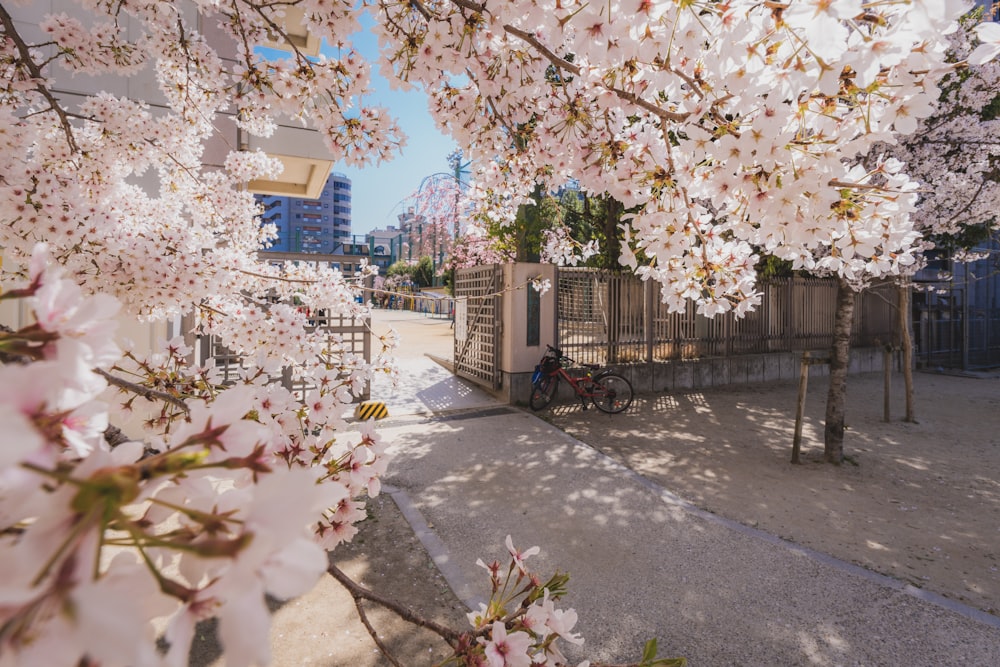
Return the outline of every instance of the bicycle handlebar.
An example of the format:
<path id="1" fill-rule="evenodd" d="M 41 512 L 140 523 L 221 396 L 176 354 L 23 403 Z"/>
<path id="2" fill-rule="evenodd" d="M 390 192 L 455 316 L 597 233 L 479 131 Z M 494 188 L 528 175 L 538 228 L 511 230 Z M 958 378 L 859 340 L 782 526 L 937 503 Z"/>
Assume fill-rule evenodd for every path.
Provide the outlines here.
<path id="1" fill-rule="evenodd" d="M 562 350 L 554 347 L 552 345 L 546 344 L 547 350 L 547 355 L 550 351 L 558 360 L 565 360 L 571 363 L 575 363 L 575 360 L 565 355 Z"/>

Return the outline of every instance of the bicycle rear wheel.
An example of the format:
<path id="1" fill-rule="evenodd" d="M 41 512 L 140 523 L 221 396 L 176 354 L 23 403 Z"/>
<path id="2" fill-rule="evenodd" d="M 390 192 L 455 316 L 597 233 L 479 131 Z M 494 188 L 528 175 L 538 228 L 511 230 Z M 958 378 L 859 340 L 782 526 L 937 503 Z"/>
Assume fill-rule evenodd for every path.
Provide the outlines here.
<path id="1" fill-rule="evenodd" d="M 591 400 L 597 408 L 607 413 L 619 413 L 625 410 L 631 405 L 634 393 L 631 385 L 627 379 L 619 375 L 611 373 L 595 377 Z"/>
<path id="2" fill-rule="evenodd" d="M 551 401 L 555 393 L 558 382 L 558 379 L 552 375 L 543 375 L 538 381 L 533 384 L 529 404 L 532 410 L 538 411 L 546 407 Z"/>

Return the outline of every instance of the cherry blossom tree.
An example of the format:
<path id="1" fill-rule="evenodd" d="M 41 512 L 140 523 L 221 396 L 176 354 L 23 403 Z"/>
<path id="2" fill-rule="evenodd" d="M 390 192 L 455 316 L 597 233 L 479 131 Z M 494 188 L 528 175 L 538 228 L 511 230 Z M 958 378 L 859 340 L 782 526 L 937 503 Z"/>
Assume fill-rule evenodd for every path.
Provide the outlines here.
<path id="1" fill-rule="evenodd" d="M 454 239 L 459 233 L 462 193 L 462 189 L 451 174 L 437 173 L 424 178 L 417 190 L 410 194 L 403 202 L 407 208 L 407 213 L 401 219 L 403 225 L 409 227 L 408 243 L 413 257 L 432 257 L 436 266 L 442 257 L 449 253 Z"/>
<path id="2" fill-rule="evenodd" d="M 514 261 L 514 254 L 497 242 L 498 238 L 472 221 L 466 228 L 464 233 L 456 240 L 446 261 L 446 268 L 450 270 L 477 266 L 483 264 L 494 264 Z"/>
<path id="3" fill-rule="evenodd" d="M 958 261 L 976 259 L 975 247 L 998 232 L 997 204 L 1000 200 L 1000 63 L 994 59 L 1000 42 L 1000 24 L 983 22 L 984 13 L 981 7 L 962 18 L 959 29 L 950 37 L 949 61 L 967 64 L 942 78 L 939 105 L 930 116 L 921 120 L 915 133 L 901 138 L 896 145 L 883 148 L 894 157 L 904 162 L 914 178 L 920 181 L 919 198 L 913 217 L 915 225 L 922 234 L 922 253 L 947 253 Z M 924 266 L 926 257 L 922 259 L 900 277 L 900 317 L 906 386 L 906 421 L 915 420 L 911 372 L 913 355 L 910 331 L 912 323 L 909 304 L 912 272 Z"/>
<path id="4" fill-rule="evenodd" d="M 246 183 L 276 174 L 278 161 L 234 143 L 214 168 L 206 156 L 235 135 L 271 136 L 282 119 L 314 127 L 333 159 L 360 166 L 388 158 L 405 141 L 386 110 L 364 104 L 371 65 L 350 47 L 362 11 L 374 14 L 385 75 L 429 91 L 436 120 L 476 156 L 470 200 L 476 214 L 500 225 L 510 220 L 535 189 L 577 178 L 586 192 L 607 193 L 632 212 L 623 227 L 622 262 L 663 286 L 663 300 L 677 310 L 692 298 L 706 315 L 754 307 L 755 247 L 807 269 L 825 269 L 846 277 L 893 275 L 913 261 L 915 184 L 897 161 L 863 161 L 873 144 L 913 130 L 937 97 L 948 33 L 965 6 L 957 0 L 845 0 L 636 2 L 420 0 L 191 0 L 85 0 L 40 19 L 22 2 L 0 4 L 0 245 L 5 250 L 3 300 L 20 302 L 36 321 L 0 337 L 0 425 L 6 440 L 0 459 L 0 664 L 95 665 L 184 664 L 196 621 L 217 615 L 229 665 L 268 662 L 266 593 L 284 599 L 306 591 L 327 568 L 325 551 L 351 538 L 388 462 L 378 432 L 343 428 L 350 401 L 375 373 L 390 372 L 391 335 L 372 364 L 310 328 L 308 308 L 350 315 L 364 312 L 337 270 L 307 266 L 273 267 L 256 259 L 269 234 Z M 561 585 L 527 576 L 523 553 L 511 546 L 510 578 L 522 587 L 472 618 L 471 631 L 441 634 L 469 664 L 563 664 L 554 641 L 575 642 L 572 612 L 555 608 Z M 195 367 L 181 338 L 146 356 L 110 339 L 116 317 L 157 320 L 183 316 L 248 361 L 238 382 L 225 385 L 212 368 Z M 331 46 L 331 54 L 309 58 L 289 34 L 297 22 Z M 282 370 L 313 388 L 298 397 L 271 380 Z M 157 653 L 151 618 L 169 617 L 166 656 Z M 288 58 L 264 59 L 255 47 L 276 40 L 291 48 Z M 142 432 L 115 432 L 129 413 L 140 416 Z M 91 81 L 92 94 L 74 95 L 80 81 Z"/>

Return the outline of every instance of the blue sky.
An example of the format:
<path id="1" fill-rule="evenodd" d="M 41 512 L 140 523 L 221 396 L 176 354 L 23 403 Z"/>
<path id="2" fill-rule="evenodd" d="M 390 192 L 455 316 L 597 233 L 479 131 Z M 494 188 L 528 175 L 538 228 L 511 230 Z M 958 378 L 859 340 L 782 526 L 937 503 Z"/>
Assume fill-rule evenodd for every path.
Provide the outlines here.
<path id="1" fill-rule="evenodd" d="M 408 91 L 390 90 L 389 83 L 377 73 L 377 66 L 372 66 L 372 81 L 375 93 L 363 102 L 388 107 L 407 137 L 407 144 L 400 155 L 390 162 L 361 169 L 349 167 L 342 163 L 335 164 L 333 170 L 348 176 L 352 182 L 352 234 L 362 235 L 376 228 L 384 228 L 397 223 L 396 215 L 404 211 L 403 201 L 418 188 L 423 178 L 435 172 L 450 171 L 446 156 L 457 147 L 456 143 L 437 129 L 427 109 L 427 96 L 416 90 Z M 376 40 L 368 32 L 355 36 L 355 48 L 371 61 L 377 54 Z M 367 17 L 363 21 L 366 25 L 371 22 Z"/>
<path id="2" fill-rule="evenodd" d="M 424 177 L 436 172 L 450 171 L 446 156 L 456 147 L 455 142 L 441 133 L 436 127 L 427 109 L 426 97 L 420 92 L 388 91 L 388 84 L 383 81 L 386 88 L 373 97 L 380 105 L 388 107 L 407 137 L 407 144 L 402 150 L 402 154 L 390 162 L 361 169 L 348 167 L 342 163 L 335 164 L 333 170 L 347 175 L 352 180 L 352 234 L 362 235 L 376 228 L 384 228 L 397 222 L 396 215 L 404 210 L 403 200 L 416 191 Z"/>

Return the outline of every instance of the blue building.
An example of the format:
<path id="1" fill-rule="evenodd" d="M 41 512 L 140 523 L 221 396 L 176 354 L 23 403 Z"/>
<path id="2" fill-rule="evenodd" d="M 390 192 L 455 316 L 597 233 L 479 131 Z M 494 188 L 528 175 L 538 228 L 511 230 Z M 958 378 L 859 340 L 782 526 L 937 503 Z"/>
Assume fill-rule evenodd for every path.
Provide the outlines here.
<path id="1" fill-rule="evenodd" d="M 1000 3 L 995 0 L 976 0 L 975 4 L 984 8 L 984 14 L 985 18 L 995 21 L 1000 20 Z"/>
<path id="2" fill-rule="evenodd" d="M 291 196 L 258 195 L 257 199 L 264 209 L 261 217 L 262 223 L 271 223 L 277 227 L 278 235 L 268 251 L 316 254 L 330 254 L 338 245 L 351 240 L 351 180 L 342 174 L 331 173 L 318 199 L 307 199 Z"/>

